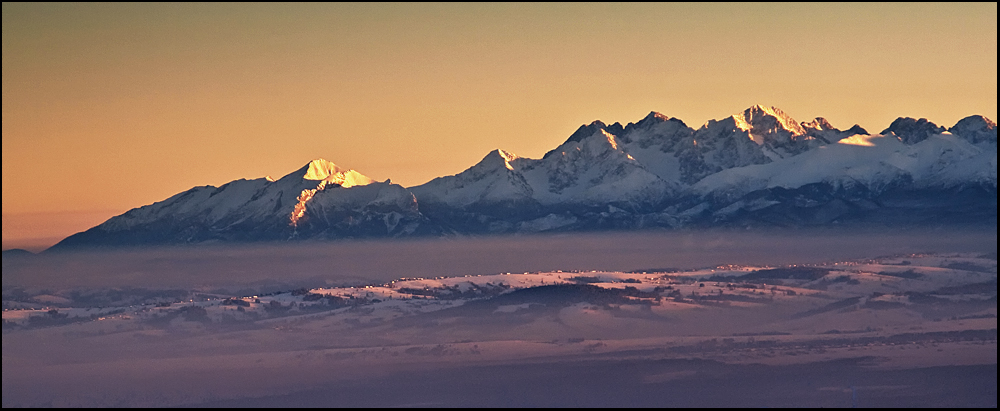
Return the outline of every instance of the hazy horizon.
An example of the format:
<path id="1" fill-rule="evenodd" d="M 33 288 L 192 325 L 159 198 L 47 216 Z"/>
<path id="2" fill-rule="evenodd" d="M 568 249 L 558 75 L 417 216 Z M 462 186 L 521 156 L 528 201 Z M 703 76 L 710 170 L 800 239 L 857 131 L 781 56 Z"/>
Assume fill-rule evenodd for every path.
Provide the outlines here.
<path id="1" fill-rule="evenodd" d="M 702 406 L 770 407 L 923 406 L 990 406 L 996 400 L 996 232 L 983 228 L 966 230 L 717 230 L 356 241 L 234 247 L 226 245 L 157 247 L 153 249 L 50 253 L 4 259 L 3 406 L 13 406 L 375 406 L 661 407 Z"/>
<path id="2" fill-rule="evenodd" d="M 985 254 L 996 249 L 996 233 L 986 228 L 889 229 L 881 228 L 858 229 L 822 228 L 814 229 L 733 229 L 617 231 L 578 233 L 359 240 L 284 243 L 212 244 L 48 252 L 38 258 L 5 263 L 3 278 L 4 287 L 58 288 L 143 287 L 178 287 L 194 285 L 209 287 L 266 286 L 280 290 L 307 286 L 372 284 L 413 277 L 444 277 L 549 271 L 620 271 L 706 268 L 722 264 L 764 265 L 811 264 L 914 253 L 976 252 Z"/>

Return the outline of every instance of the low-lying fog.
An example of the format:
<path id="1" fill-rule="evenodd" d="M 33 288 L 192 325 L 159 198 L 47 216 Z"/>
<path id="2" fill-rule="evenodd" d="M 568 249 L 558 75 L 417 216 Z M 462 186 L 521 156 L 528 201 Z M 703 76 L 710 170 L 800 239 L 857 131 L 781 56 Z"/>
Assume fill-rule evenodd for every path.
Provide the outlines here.
<path id="1" fill-rule="evenodd" d="M 505 407 L 834 407 L 865 406 L 996 407 L 996 227 L 982 229 L 703 231 L 610 233 L 223 246 L 211 245 L 65 253 L 3 253 L 3 407 L 73 406 L 370 407 L 380 406 Z M 794 264 L 817 266 L 774 268 Z"/>
<path id="2" fill-rule="evenodd" d="M 53 288 L 102 287 L 245 287 L 266 289 L 278 287 L 364 284 L 406 278 L 532 272 L 550 270 L 596 270 L 623 271 L 657 269 L 692 269 L 724 264 L 769 265 L 817 263 L 909 253 L 936 252 L 995 252 L 998 246 L 995 226 L 986 229 L 868 230 L 848 229 L 744 231 L 709 230 L 703 231 L 565 234 L 554 235 L 395 240 L 231 246 L 213 245 L 168 247 L 140 250 L 44 254 L 3 262 L 3 287 Z"/>

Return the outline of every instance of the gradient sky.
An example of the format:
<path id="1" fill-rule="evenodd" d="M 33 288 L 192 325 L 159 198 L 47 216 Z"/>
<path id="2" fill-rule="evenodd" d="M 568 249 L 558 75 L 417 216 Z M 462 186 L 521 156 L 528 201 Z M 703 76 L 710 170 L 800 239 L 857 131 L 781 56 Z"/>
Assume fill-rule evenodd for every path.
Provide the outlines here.
<path id="1" fill-rule="evenodd" d="M 897 116 L 924 117 L 946 127 L 973 113 L 997 120 L 997 4 L 853 4 L 20 4 L 3 3 L 2 205 L 4 249 L 17 238 L 64 237 L 131 208 L 149 204 L 198 185 L 220 185 L 235 179 L 285 175 L 315 158 L 324 158 L 377 179 L 411 186 L 464 170 L 498 147 L 534 159 L 560 144 L 580 125 L 598 119 L 608 122 L 635 122 L 654 110 L 683 120 L 693 127 L 740 111 L 754 104 L 777 106 L 801 122 L 821 115 L 842 129 L 858 123 L 873 133 L 883 130 Z"/>

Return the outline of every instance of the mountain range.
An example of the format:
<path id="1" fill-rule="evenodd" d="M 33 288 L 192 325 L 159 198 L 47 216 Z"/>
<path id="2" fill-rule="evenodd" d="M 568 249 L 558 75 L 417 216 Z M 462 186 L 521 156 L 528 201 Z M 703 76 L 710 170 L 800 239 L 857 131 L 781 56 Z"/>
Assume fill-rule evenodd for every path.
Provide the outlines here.
<path id="1" fill-rule="evenodd" d="M 130 210 L 84 232 L 66 238 L 52 249 L 168 244 L 512 233 L 621 229 L 705 227 L 794 227 L 863 224 L 906 226 L 954 224 L 997 224 L 997 132 L 995 123 L 983 116 L 969 116 L 947 129 L 924 119 L 900 117 L 876 135 L 856 125 L 841 131 L 822 118 L 799 123 L 777 108 L 757 106 L 694 129 L 679 119 L 652 112 L 637 123 L 607 125 L 599 120 L 579 127 L 566 141 L 539 159 L 524 158 L 498 148 L 467 170 L 413 187 L 378 181 L 320 158 L 279 179 L 236 180 L 221 186 L 198 186 L 159 202 Z"/>

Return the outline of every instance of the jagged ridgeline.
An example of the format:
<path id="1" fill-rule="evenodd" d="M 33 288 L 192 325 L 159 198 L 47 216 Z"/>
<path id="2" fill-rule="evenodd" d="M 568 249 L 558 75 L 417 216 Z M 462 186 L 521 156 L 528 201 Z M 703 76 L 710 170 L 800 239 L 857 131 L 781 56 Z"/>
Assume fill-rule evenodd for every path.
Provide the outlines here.
<path id="1" fill-rule="evenodd" d="M 136 208 L 56 244 L 55 249 L 95 246 L 123 246 L 214 242 L 241 242 L 563 231 L 724 226 L 767 226 L 790 227 L 865 224 L 892 226 L 997 224 L 997 125 L 983 116 L 968 116 L 949 129 L 923 119 L 899 118 L 879 134 L 871 134 L 857 125 L 841 131 L 822 118 L 799 123 L 776 108 L 755 107 L 694 129 L 678 119 L 653 112 L 636 123 L 608 125 L 599 121 L 579 127 L 565 142 L 539 159 L 524 158 L 496 149 L 466 171 L 410 188 L 373 179 L 318 159 L 279 179 L 236 180 L 220 187 L 198 186 L 157 203 Z"/>

